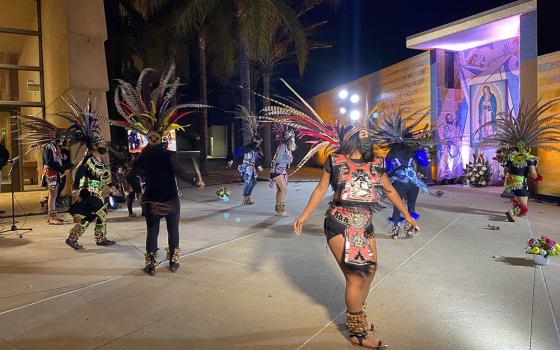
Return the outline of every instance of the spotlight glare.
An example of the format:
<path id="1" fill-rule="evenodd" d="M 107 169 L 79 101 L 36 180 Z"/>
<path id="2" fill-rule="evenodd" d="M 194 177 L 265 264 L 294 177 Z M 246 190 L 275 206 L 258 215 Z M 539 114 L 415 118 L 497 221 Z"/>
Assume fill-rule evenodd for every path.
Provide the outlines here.
<path id="1" fill-rule="evenodd" d="M 341 115 L 342 114 L 345 114 L 347 110 L 345 109 L 347 108 L 341 107 L 339 111 Z"/>
<path id="2" fill-rule="evenodd" d="M 338 97 L 341 99 L 346 99 L 348 95 L 348 91 L 346 90 L 342 90 L 338 93 Z"/>
<path id="3" fill-rule="evenodd" d="M 350 101 L 353 103 L 357 103 L 359 100 L 360 99 L 358 95 L 357 94 L 354 94 L 350 97 Z"/>
<path id="4" fill-rule="evenodd" d="M 352 110 L 354 111 L 351 111 L 350 115 L 350 119 L 354 121 L 358 120 L 360 117 L 360 112 L 356 110 Z"/>

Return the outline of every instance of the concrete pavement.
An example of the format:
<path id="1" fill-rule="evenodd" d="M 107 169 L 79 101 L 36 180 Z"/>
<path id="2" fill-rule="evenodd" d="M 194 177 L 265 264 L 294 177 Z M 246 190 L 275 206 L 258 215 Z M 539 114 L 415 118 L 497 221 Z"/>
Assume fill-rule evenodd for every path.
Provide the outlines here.
<path id="1" fill-rule="evenodd" d="M 202 190 L 185 189 L 182 202 L 181 243 L 183 254 L 179 271 L 172 275 L 163 265 L 155 278 L 142 274 L 145 229 L 143 219 L 129 219 L 123 210 L 110 213 L 109 234 L 119 244 L 107 248 L 94 246 L 92 228 L 83 237 L 84 251 L 75 252 L 63 243 L 69 226 L 60 227 L 46 226 L 42 217 L 27 217 L 23 223 L 35 230 L 21 239 L 11 236 L 0 238 L 0 349 L 351 349 L 344 333 L 344 280 L 328 249 L 322 231 L 322 221 L 327 199 L 305 226 L 301 238 L 291 234 L 291 222 L 304 206 L 315 184 L 291 182 L 287 218 L 273 217 L 273 191 L 260 182 L 255 190 L 255 206 L 240 206 L 241 185 L 229 184 L 234 194 L 229 202 L 216 200 L 214 185 Z M 377 335 L 390 344 L 393 349 L 559 349 L 560 345 L 557 323 L 560 318 L 560 258 L 543 268 L 534 266 L 529 256 L 524 254 L 524 244 L 531 234 L 546 234 L 560 240 L 558 224 L 559 207 L 547 204 L 530 203 L 530 217 L 514 223 L 503 222 L 503 211 L 509 204 L 499 197 L 499 189 L 466 189 L 456 186 L 445 186 L 442 200 L 421 194 L 418 206 L 422 234 L 415 239 L 392 241 L 384 222 L 390 208 L 376 214 L 380 266 L 368 300 L 367 313 L 379 329 Z M 163 223 L 159 247 L 167 246 Z M 499 232 L 486 229 L 488 224 L 501 226 Z"/>

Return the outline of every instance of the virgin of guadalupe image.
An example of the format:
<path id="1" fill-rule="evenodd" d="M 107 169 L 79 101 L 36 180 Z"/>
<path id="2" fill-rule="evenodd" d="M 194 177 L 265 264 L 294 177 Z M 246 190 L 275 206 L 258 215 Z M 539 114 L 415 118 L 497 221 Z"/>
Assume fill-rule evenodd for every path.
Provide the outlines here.
<path id="1" fill-rule="evenodd" d="M 497 100 L 494 94 L 490 91 L 490 87 L 488 85 L 484 85 L 482 89 L 483 89 L 483 95 L 480 99 L 478 106 L 478 125 L 479 127 L 487 122 L 494 121 L 496 117 L 497 111 Z M 492 126 L 492 133 L 486 128 L 480 131 L 479 137 L 491 136 L 495 132 L 494 128 L 496 127 Z"/>

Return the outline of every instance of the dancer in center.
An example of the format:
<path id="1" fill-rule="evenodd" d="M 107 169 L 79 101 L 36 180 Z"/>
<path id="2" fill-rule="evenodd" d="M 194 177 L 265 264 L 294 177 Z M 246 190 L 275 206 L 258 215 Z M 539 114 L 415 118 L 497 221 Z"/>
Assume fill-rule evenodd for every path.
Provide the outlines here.
<path id="1" fill-rule="evenodd" d="M 286 84 L 305 108 L 305 112 L 294 108 L 278 101 L 272 100 L 274 105 L 263 109 L 263 120 L 288 125 L 295 128 L 300 138 L 307 138 L 307 142 L 312 144 L 312 148 L 298 165 L 296 171 L 320 149 L 326 147 L 335 151 L 328 159 L 323 169 L 320 180 L 303 212 L 295 221 L 293 227 L 297 235 L 301 234 L 304 225 L 327 192 L 329 185 L 333 188 L 335 194 L 325 215 L 324 225 L 327 242 L 346 279 L 345 299 L 347 308 L 346 323 L 352 344 L 372 349 L 384 349 L 389 346 L 369 333 L 373 327 L 368 323 L 365 308 L 365 304 L 378 262 L 372 215 L 378 200 L 377 188 L 382 188 L 390 201 L 402 211 L 407 221 L 419 232 L 419 228 L 404 206 L 398 194 L 391 184 L 386 174 L 383 158 L 373 156 L 371 139 L 366 122 L 357 122 L 352 126 L 341 127 L 325 123 L 306 101 L 301 98 L 290 86 Z"/>
<path id="2" fill-rule="evenodd" d="M 272 161 L 270 175 L 270 187 L 276 186 L 276 198 L 275 211 L 278 216 L 287 216 L 285 201 L 288 189 L 288 170 L 293 160 L 292 152 L 296 150 L 295 135 L 294 131 L 280 124 L 274 125 L 275 136 L 279 145 Z"/>
<path id="3" fill-rule="evenodd" d="M 408 211 L 414 219 L 418 220 L 420 216 L 416 211 L 416 203 L 420 189 L 434 196 L 439 197 L 441 192 L 432 193 L 418 175 L 418 166 L 426 167 L 429 163 L 427 153 L 423 148 L 435 144 L 430 137 L 437 128 L 428 124 L 422 129 L 416 128 L 430 116 L 430 110 L 426 108 L 410 113 L 407 108 L 388 108 L 378 111 L 378 116 L 372 126 L 373 141 L 377 146 L 389 149 L 386 159 L 387 172 L 394 187 L 402 200 L 406 199 Z M 401 210 L 394 205 L 392 216 L 388 220 L 393 223 L 391 237 L 398 240 L 401 224 L 405 221 L 405 217 L 401 215 Z M 406 238 L 414 238 L 413 227 L 405 223 Z"/>
<path id="4" fill-rule="evenodd" d="M 134 163 L 130 175 L 143 174 L 145 181 L 145 189 L 142 198 L 142 207 L 147 227 L 146 247 L 144 272 L 152 276 L 156 274 L 159 229 L 161 218 L 165 218 L 168 232 L 168 239 L 167 258 L 171 272 L 175 272 L 179 267 L 178 261 L 180 257 L 179 238 L 180 203 L 176 179 L 176 175 L 188 183 L 195 183 L 197 187 L 203 187 L 204 183 L 196 162 L 197 180 L 186 174 L 180 165 L 176 153 L 167 149 L 167 143 L 162 142 L 163 138 L 173 131 L 183 127 L 178 124 L 183 117 L 191 114 L 196 109 L 204 108 L 209 106 L 198 104 L 177 104 L 176 90 L 179 85 L 179 78 L 174 78 L 176 66 L 172 65 L 168 71 L 161 75 L 158 86 L 154 86 L 150 83 L 155 80 L 153 69 L 147 68 L 141 74 L 135 87 L 121 80 L 115 92 L 115 101 L 116 109 L 125 120 L 120 125 L 146 136 L 148 140 L 148 144 Z"/>

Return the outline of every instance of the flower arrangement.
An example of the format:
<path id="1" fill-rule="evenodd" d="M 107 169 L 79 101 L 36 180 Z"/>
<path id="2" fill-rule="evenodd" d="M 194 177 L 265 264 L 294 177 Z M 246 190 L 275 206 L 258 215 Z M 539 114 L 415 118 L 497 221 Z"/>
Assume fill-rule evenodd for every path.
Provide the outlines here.
<path id="1" fill-rule="evenodd" d="M 552 257 L 556 256 L 560 254 L 560 243 L 556 242 L 550 238 L 544 235 L 543 235 L 538 239 L 532 238 L 528 241 L 528 245 L 526 251 L 527 254 L 541 255 L 545 258 Z"/>
<path id="2" fill-rule="evenodd" d="M 231 192 L 227 187 L 223 186 L 219 188 L 218 188 L 216 192 L 217 197 L 222 200 L 226 202 L 228 201 L 231 194 Z"/>
<path id="3" fill-rule="evenodd" d="M 466 166 L 464 170 L 464 180 L 469 184 L 479 187 L 488 186 L 490 181 L 491 175 L 491 169 L 488 160 L 484 159 L 484 154 L 479 154 L 477 150 L 473 155 L 474 159 L 473 163 L 469 162 Z"/>

